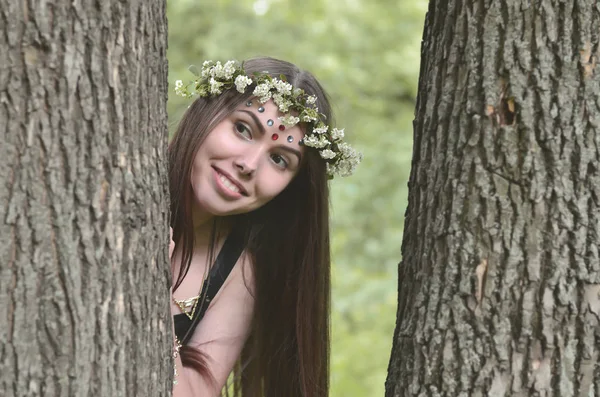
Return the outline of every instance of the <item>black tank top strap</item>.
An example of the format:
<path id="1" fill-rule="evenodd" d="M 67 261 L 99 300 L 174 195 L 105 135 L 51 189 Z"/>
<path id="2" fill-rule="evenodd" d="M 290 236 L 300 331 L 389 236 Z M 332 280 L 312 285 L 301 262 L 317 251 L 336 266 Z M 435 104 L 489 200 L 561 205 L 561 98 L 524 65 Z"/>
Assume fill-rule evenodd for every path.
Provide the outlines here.
<path id="1" fill-rule="evenodd" d="M 191 320 L 185 313 L 178 314 L 174 316 L 175 333 L 182 344 L 187 344 L 192 336 L 195 329 L 204 316 L 207 309 L 210 303 L 216 296 L 231 272 L 242 252 L 244 247 L 242 235 L 234 230 L 226 239 L 201 289 L 199 305 Z"/>

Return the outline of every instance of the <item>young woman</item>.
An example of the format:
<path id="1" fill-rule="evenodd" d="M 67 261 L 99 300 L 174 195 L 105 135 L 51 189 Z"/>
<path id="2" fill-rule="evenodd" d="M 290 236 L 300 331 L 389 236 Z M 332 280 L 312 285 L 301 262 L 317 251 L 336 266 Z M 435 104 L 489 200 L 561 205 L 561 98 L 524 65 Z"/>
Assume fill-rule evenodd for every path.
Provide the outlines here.
<path id="1" fill-rule="evenodd" d="M 343 141 L 344 131 L 332 127 L 330 106 L 322 87 L 312 75 L 289 63 L 271 58 L 246 60 L 243 64 L 205 62 L 199 76 L 187 85 L 177 80 L 176 91 L 186 97 L 198 96 L 186 112 L 169 147 L 169 169 L 173 239 L 176 243 L 171 259 L 174 280 L 172 309 L 175 329 L 175 362 L 174 397 L 217 397 L 225 384 L 229 393 L 246 397 L 316 397 L 328 395 L 330 267 L 328 211 L 328 180 L 335 175 L 349 175 L 360 160 L 360 155 Z"/>

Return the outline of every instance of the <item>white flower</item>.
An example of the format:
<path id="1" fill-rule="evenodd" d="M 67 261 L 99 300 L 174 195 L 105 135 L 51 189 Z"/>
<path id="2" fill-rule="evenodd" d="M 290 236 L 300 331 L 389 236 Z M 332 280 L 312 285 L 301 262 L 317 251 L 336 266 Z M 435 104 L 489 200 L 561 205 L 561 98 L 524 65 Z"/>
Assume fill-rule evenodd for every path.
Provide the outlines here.
<path id="1" fill-rule="evenodd" d="M 338 143 L 336 153 L 337 157 L 334 162 L 328 162 L 326 166 L 327 168 L 327 173 L 331 176 L 339 175 L 343 177 L 351 175 L 355 170 L 357 166 L 362 160 L 362 154 L 353 149 L 348 143 Z M 323 153 L 329 154 L 326 149 L 321 151 L 323 159 Z"/>
<path id="2" fill-rule="evenodd" d="M 211 75 L 212 61 L 208 60 L 203 63 L 203 66 L 201 72 L 201 77 L 204 79 L 208 78 Z"/>
<path id="3" fill-rule="evenodd" d="M 318 113 L 317 109 L 309 108 L 305 108 L 301 112 L 301 117 L 304 122 L 308 122 L 309 123 L 318 121 Z M 324 123 L 320 122 L 319 123 L 315 123 L 315 127 L 319 128 L 317 127 L 324 125 Z"/>
<path id="4" fill-rule="evenodd" d="M 329 149 L 325 149 L 319 152 L 322 158 L 327 159 L 332 159 L 336 157 L 337 155 L 336 153 Z"/>
<path id="5" fill-rule="evenodd" d="M 349 144 L 345 143 L 338 144 L 338 148 L 340 152 L 340 157 L 336 164 L 336 172 L 341 176 L 346 176 L 351 175 L 354 171 L 356 167 L 362 160 L 362 154 L 353 149 Z"/>
<path id="6" fill-rule="evenodd" d="M 354 155 L 356 153 L 354 149 L 347 143 L 346 142 L 345 142 L 338 143 L 338 149 L 342 154 L 345 157 Z"/>
<path id="7" fill-rule="evenodd" d="M 273 86 L 280 94 L 287 95 L 291 95 L 292 89 L 292 85 L 284 81 L 275 78 L 271 81 Z"/>
<path id="8" fill-rule="evenodd" d="M 236 77 L 235 81 L 235 85 L 238 92 L 243 93 L 244 93 L 247 86 L 253 83 L 252 79 L 244 75 L 240 75 Z"/>
<path id="9" fill-rule="evenodd" d="M 289 110 L 289 108 L 292 104 L 292 102 L 284 97 L 281 93 L 276 93 L 272 95 L 274 103 L 277 105 L 279 110 L 283 113 L 287 113 Z"/>
<path id="10" fill-rule="evenodd" d="M 328 126 L 323 124 L 321 127 L 317 127 L 313 129 L 313 133 L 319 134 L 323 134 L 327 132 L 329 127 Z"/>
<path id="11" fill-rule="evenodd" d="M 219 94 L 222 92 L 221 89 L 222 85 L 223 87 L 223 83 L 216 81 L 215 78 L 211 77 L 209 81 L 210 87 L 210 93 L 213 94 Z"/>
<path id="12" fill-rule="evenodd" d="M 312 96 L 312 95 L 307 97 L 306 102 L 307 105 L 311 105 L 315 104 L 317 100 L 316 96 Z"/>
<path id="13" fill-rule="evenodd" d="M 284 125 L 287 127 L 292 127 L 296 125 L 296 124 L 300 122 L 300 120 L 299 118 L 288 114 L 282 117 L 279 117 L 279 119 L 282 123 Z"/>
<path id="14" fill-rule="evenodd" d="M 232 78 L 236 70 L 235 65 L 235 61 L 230 60 L 226 62 L 223 68 L 223 77 L 228 80 Z"/>
<path id="15" fill-rule="evenodd" d="M 260 102 L 263 103 L 267 102 L 271 97 L 271 93 L 270 91 L 271 87 L 269 83 L 267 81 L 256 86 L 253 92 L 254 96 L 258 97 Z"/>
<path id="16" fill-rule="evenodd" d="M 192 96 L 192 94 L 188 92 L 187 87 L 184 86 L 182 80 L 179 80 L 175 81 L 175 92 L 176 94 L 185 98 L 188 98 Z"/>
<path id="17" fill-rule="evenodd" d="M 331 136 L 332 140 L 336 141 L 342 139 L 344 136 L 344 129 L 341 129 L 333 128 L 331 132 Z"/>
<path id="18" fill-rule="evenodd" d="M 315 135 L 311 135 L 306 137 L 305 137 L 303 141 L 305 146 L 311 147 L 319 149 L 323 148 L 330 144 L 330 143 L 326 138 L 324 135 L 317 136 Z"/>
<path id="19" fill-rule="evenodd" d="M 216 79 L 220 79 L 224 78 L 224 72 L 222 64 L 218 61 L 212 68 L 211 66 L 210 73 L 211 77 L 215 78 Z"/>
<path id="20" fill-rule="evenodd" d="M 183 84 L 182 80 L 178 80 L 176 81 L 175 82 L 175 91 L 178 95 L 182 95 Z"/>
<path id="21" fill-rule="evenodd" d="M 305 136 L 303 140 L 303 144 L 308 147 L 316 147 L 318 144 L 319 140 L 316 136 L 312 135 L 310 136 Z"/>
<path id="22" fill-rule="evenodd" d="M 354 171 L 356 167 L 358 164 L 358 162 L 350 160 L 341 160 L 336 163 L 336 174 L 341 175 L 339 176 L 345 177 L 351 175 Z"/>

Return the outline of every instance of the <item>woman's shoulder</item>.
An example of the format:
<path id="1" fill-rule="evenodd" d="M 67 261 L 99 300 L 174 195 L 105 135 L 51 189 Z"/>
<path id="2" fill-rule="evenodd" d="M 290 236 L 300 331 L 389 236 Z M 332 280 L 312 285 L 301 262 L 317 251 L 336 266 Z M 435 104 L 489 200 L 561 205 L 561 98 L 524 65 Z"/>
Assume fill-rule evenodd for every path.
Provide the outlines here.
<path id="1" fill-rule="evenodd" d="M 254 264 L 252 256 L 247 249 L 244 249 L 239 256 L 238 260 L 233 268 L 230 277 L 225 281 L 224 290 L 230 284 L 232 288 L 243 288 L 247 289 L 250 295 L 254 296 L 255 280 L 255 273 Z"/>

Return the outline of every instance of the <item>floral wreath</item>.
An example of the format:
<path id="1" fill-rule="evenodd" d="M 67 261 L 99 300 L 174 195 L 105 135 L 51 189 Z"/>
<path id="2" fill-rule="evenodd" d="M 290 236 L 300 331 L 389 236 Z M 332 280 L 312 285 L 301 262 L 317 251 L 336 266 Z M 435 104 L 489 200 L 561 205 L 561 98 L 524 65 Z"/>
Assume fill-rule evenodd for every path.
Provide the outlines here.
<path id="1" fill-rule="evenodd" d="M 310 127 L 301 141 L 303 145 L 317 149 L 326 163 L 327 173 L 331 180 L 335 175 L 344 176 L 350 176 L 362 159 L 363 155 L 341 140 L 344 136 L 344 129 L 331 128 L 322 120 L 326 117 L 319 113 L 316 104 L 316 96 L 308 95 L 301 89 L 295 88 L 285 80 L 283 75 L 279 78 L 271 77 L 268 72 L 254 73 L 251 78 L 246 74 L 243 65 L 231 60 L 223 65 L 219 62 L 205 61 L 199 74 L 193 65 L 189 69 L 197 78 L 184 85 L 180 79 L 175 82 L 175 92 L 182 97 L 189 98 L 194 96 L 207 97 L 220 95 L 223 91 L 234 87 L 239 93 L 244 93 L 248 86 L 255 84 L 253 94 L 262 104 L 272 99 L 284 116 L 278 118 L 286 127 L 292 127 L 300 122 L 307 123 Z M 291 115 L 290 111 L 294 112 L 297 116 Z"/>

